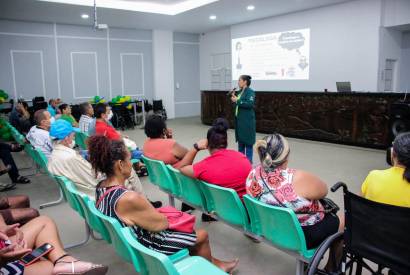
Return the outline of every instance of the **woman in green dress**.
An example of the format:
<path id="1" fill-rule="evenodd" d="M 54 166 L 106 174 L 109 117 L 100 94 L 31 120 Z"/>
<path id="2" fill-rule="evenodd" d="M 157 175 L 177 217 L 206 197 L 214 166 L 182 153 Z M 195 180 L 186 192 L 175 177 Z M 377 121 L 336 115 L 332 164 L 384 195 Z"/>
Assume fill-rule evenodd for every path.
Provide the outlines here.
<path id="1" fill-rule="evenodd" d="M 235 105 L 235 137 L 238 144 L 238 151 L 246 155 L 246 156 L 252 164 L 253 150 L 253 146 L 255 142 L 256 134 L 255 123 L 256 125 L 255 118 L 254 104 L 255 102 L 255 92 L 249 87 L 251 83 L 251 76 L 247 75 L 242 75 L 239 77 L 238 84 L 240 90 L 238 94 L 232 93 L 231 100 Z"/>

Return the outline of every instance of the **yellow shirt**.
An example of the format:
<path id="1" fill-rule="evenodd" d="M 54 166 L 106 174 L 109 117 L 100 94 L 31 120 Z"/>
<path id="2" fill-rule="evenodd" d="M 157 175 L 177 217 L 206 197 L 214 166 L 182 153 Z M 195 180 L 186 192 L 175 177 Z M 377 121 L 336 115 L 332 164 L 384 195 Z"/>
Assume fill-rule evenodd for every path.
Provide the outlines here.
<path id="1" fill-rule="evenodd" d="M 374 170 L 369 173 L 363 184 L 361 189 L 364 197 L 367 199 L 382 203 L 398 206 L 406 207 L 410 207 L 410 183 L 403 178 L 404 168 L 398 167 L 394 167 L 384 170 Z"/>

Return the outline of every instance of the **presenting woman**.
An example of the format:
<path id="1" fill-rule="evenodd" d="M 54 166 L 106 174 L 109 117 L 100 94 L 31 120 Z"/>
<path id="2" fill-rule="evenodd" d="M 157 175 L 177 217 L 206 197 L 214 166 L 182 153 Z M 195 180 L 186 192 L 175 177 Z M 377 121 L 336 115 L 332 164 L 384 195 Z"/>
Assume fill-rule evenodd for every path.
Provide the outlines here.
<path id="1" fill-rule="evenodd" d="M 238 143 L 238 151 L 246 155 L 246 156 L 252 164 L 253 150 L 253 145 L 255 142 L 256 135 L 255 122 L 255 115 L 254 108 L 255 96 L 255 92 L 249 87 L 251 83 L 251 76 L 247 75 L 242 75 L 239 77 L 238 84 L 240 90 L 238 94 L 232 93 L 231 97 L 231 101 L 235 104 L 235 136 Z"/>

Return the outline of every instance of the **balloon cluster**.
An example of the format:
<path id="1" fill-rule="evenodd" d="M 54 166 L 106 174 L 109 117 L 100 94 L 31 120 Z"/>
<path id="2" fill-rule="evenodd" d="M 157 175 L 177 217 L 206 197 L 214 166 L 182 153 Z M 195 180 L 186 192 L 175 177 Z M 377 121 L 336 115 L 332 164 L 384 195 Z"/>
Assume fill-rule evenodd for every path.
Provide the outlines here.
<path id="1" fill-rule="evenodd" d="M 11 130 L 6 121 L 2 118 L 0 118 L 0 138 L 4 141 L 12 141 L 13 139 L 12 135 Z"/>
<path id="2" fill-rule="evenodd" d="M 4 90 L 0 90 L 0 104 L 4 103 L 9 97 L 9 96 Z"/>
<path id="3" fill-rule="evenodd" d="M 103 98 L 105 97 L 95 96 L 91 99 L 90 103 L 93 104 L 105 103 L 107 101 Z"/>
<path id="4" fill-rule="evenodd" d="M 115 97 L 110 101 L 114 104 L 122 105 L 128 109 L 131 110 L 133 106 L 132 105 L 131 103 L 133 103 L 131 97 L 129 96 L 119 96 L 119 95 Z"/>

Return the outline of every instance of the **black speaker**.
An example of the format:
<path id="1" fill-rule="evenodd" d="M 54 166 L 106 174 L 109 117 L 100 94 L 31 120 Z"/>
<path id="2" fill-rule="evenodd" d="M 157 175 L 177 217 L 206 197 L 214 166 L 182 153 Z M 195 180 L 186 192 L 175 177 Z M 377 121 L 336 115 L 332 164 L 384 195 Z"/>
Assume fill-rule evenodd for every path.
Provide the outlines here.
<path id="1" fill-rule="evenodd" d="M 391 104 L 390 108 L 389 117 L 389 122 L 391 139 L 393 140 L 397 135 L 401 133 L 410 131 L 410 102 L 396 102 Z"/>

